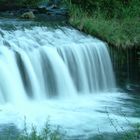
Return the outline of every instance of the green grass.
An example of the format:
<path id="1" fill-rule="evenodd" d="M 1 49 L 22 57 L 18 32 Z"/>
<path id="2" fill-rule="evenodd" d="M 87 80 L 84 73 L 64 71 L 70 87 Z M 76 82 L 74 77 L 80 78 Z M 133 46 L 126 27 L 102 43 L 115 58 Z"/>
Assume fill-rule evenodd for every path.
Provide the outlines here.
<path id="1" fill-rule="evenodd" d="M 108 7 L 103 7 L 99 2 L 99 8 L 97 5 L 89 10 L 88 8 L 87 12 L 81 5 L 74 4 L 70 1 L 66 1 L 70 11 L 70 24 L 80 30 L 97 37 L 105 41 L 109 44 L 116 47 L 120 47 L 123 48 L 136 46 L 139 47 L 140 41 L 140 23 L 139 16 L 140 10 L 137 8 L 140 4 L 140 2 L 136 0 L 133 0 L 137 3 L 131 2 L 129 6 L 116 5 L 119 7 L 119 10 L 116 8 L 113 9 L 113 5 L 110 9 L 111 4 L 110 6 L 108 3 Z M 111 12 L 109 15 L 109 11 Z"/>

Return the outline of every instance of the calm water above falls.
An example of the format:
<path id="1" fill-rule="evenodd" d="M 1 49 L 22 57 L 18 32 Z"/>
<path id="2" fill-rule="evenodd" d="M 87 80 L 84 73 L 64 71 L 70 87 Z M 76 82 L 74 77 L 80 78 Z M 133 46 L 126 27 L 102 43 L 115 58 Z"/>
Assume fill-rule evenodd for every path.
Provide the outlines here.
<path id="1" fill-rule="evenodd" d="M 123 93 L 117 93 L 111 62 L 106 45 L 102 42 L 90 36 L 86 36 L 73 29 L 65 27 L 61 27 L 57 29 L 53 29 L 45 27 L 33 27 L 29 29 L 26 28 L 13 30 L 4 30 L 0 29 L 0 122 L 1 126 L 4 124 L 15 124 L 15 120 L 18 128 L 22 128 L 24 123 L 24 116 L 28 124 L 35 124 L 39 129 L 41 129 L 48 117 L 52 126 L 60 125 L 63 129 L 67 131 L 69 136 L 80 137 L 86 139 L 90 136 L 99 131 L 104 132 L 113 132 L 112 127 L 110 124 L 107 113 L 109 112 L 111 118 L 119 120 L 114 122 L 120 131 L 122 131 L 117 122 L 127 128 L 127 123 L 123 114 L 126 114 L 133 123 L 140 122 L 138 118 L 139 112 L 137 111 L 140 107 L 137 103 L 140 98 Z M 136 102 L 135 107 L 134 106 L 134 101 Z"/>

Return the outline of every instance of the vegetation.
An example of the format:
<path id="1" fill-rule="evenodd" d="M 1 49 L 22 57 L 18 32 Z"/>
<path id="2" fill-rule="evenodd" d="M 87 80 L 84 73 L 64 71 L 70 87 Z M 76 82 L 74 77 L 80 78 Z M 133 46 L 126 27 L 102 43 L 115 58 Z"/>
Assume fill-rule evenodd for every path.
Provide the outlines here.
<path id="1" fill-rule="evenodd" d="M 125 133 L 124 137 L 123 135 L 123 140 L 140 140 L 140 124 L 136 124 L 133 126 L 133 130 L 131 132 Z"/>
<path id="2" fill-rule="evenodd" d="M 61 133 L 60 134 L 60 130 L 58 126 L 56 129 L 57 130 L 52 130 L 52 129 L 48 123 L 47 123 L 45 127 L 44 127 L 40 133 L 37 132 L 36 127 L 32 126 L 31 132 L 28 131 L 26 125 L 26 123 L 23 130 L 19 132 L 15 133 L 15 131 L 10 128 L 10 131 L 9 129 L 7 133 L 2 136 L 0 134 L 0 140 L 61 140 L 65 138 L 65 135 Z"/>
<path id="3" fill-rule="evenodd" d="M 14 134 L 9 132 L 6 136 L 1 136 L 0 134 L 0 140 L 64 140 L 66 137 L 60 130 L 58 127 L 56 130 L 52 130 L 49 124 L 46 124 L 46 125 L 42 131 L 41 133 L 38 133 L 35 127 L 33 126 L 31 131 L 30 134 L 25 126 L 24 130 L 16 134 L 14 131 Z M 140 124 L 136 124 L 132 125 L 132 129 L 133 130 L 129 131 L 124 130 L 123 126 L 120 126 L 123 132 L 119 132 L 117 128 L 113 122 L 113 120 L 109 118 L 111 125 L 112 126 L 113 126 L 116 133 L 102 133 L 99 129 L 99 134 L 95 135 L 88 139 L 99 140 L 105 140 L 109 139 L 116 140 L 114 139 L 121 140 L 140 140 Z M 12 131 L 11 128 L 10 130 Z"/>
<path id="4" fill-rule="evenodd" d="M 71 25 L 78 28 L 78 29 L 95 36 L 100 38 L 113 46 L 126 48 L 127 47 L 139 46 L 140 42 L 140 24 L 139 19 L 140 11 L 139 6 L 140 8 L 140 1 L 138 0 L 117 0 L 119 1 L 113 0 L 105 0 L 107 1 L 101 0 L 77 0 L 79 1 L 73 0 L 64 0 L 67 4 L 69 8 L 70 12 L 70 21 Z"/>
<path id="5" fill-rule="evenodd" d="M 61 135 L 59 131 L 59 129 L 58 129 L 54 131 L 51 130 L 50 127 L 46 126 L 43 130 L 42 133 L 38 134 L 35 128 L 36 127 L 33 127 L 31 133 L 29 133 L 26 131 L 23 132 L 25 133 L 21 133 L 16 139 L 17 140 L 62 140 L 62 136 L 63 138 L 65 137 Z"/>

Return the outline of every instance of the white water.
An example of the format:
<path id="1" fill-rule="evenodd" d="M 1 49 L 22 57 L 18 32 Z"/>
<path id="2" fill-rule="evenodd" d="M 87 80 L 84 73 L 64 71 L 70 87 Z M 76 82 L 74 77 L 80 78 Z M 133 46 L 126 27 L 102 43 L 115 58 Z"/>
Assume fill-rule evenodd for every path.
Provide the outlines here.
<path id="1" fill-rule="evenodd" d="M 125 94 L 115 93 L 110 92 L 114 92 L 116 87 L 111 63 L 106 44 L 90 36 L 86 36 L 76 30 L 64 27 L 56 29 L 50 29 L 46 27 L 34 27 L 31 29 L 23 29 L 12 31 L 0 30 L 0 104 L 0 124 L 5 123 L 15 123 L 20 128 L 22 128 L 24 123 L 24 117 L 26 117 L 28 124 L 32 124 L 39 126 L 41 129 L 48 117 L 52 125 L 60 125 L 63 129 L 68 131 L 68 135 L 86 135 L 89 133 L 98 133 L 98 126 L 103 131 L 112 131 L 106 113 L 100 113 L 106 111 L 105 107 L 110 108 L 113 106 L 120 108 L 121 104 L 119 99 L 120 97 L 127 98 Z M 118 117 L 116 118 L 125 122 L 124 118 L 110 113 L 113 118 Z"/>
<path id="2" fill-rule="evenodd" d="M 112 69 L 110 58 L 107 49 L 106 45 L 102 42 L 89 36 L 84 36 L 79 32 L 73 29 L 69 29 L 64 27 L 59 29 L 54 29 L 50 30 L 46 27 L 35 27 L 32 29 L 28 29 L 12 31 L 7 31 L 1 30 L 2 34 L 0 42 L 0 69 L 1 67 L 0 80 L 1 102 L 7 103 L 12 103 L 23 102 L 28 99 L 39 100 L 46 99 L 52 97 L 60 97 L 60 98 L 77 96 L 79 94 L 93 94 L 108 91 L 112 91 L 115 87 L 115 82 Z"/>

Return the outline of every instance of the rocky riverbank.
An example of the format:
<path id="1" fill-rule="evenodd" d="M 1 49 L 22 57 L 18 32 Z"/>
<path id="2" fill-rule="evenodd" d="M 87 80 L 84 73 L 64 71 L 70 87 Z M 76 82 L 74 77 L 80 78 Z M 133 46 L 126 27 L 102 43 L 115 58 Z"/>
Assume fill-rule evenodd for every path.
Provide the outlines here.
<path id="1" fill-rule="evenodd" d="M 67 20 L 68 18 L 68 9 L 63 7 L 58 6 L 54 4 L 49 5 L 48 3 L 44 3 L 44 4 L 39 5 L 35 7 L 31 7 L 21 6 L 11 5 L 3 7 L 0 6 L 0 18 L 18 18 L 32 20 L 46 20 L 44 21 L 49 20 L 47 21 L 54 20 Z"/>

